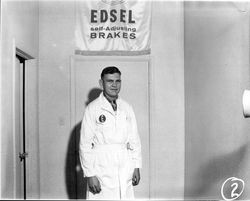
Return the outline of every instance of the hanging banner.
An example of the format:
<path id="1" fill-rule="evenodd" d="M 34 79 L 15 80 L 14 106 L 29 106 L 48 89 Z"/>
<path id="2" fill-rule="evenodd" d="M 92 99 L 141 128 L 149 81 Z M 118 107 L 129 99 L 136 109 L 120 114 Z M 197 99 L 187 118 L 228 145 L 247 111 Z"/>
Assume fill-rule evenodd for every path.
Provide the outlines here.
<path id="1" fill-rule="evenodd" d="M 76 27 L 75 31 L 76 43 L 76 54 L 85 54 L 89 55 L 102 54 L 123 54 L 127 55 L 148 54 L 150 53 L 151 18 L 151 1 L 129 0 L 95 0 L 93 1 L 76 1 Z"/>

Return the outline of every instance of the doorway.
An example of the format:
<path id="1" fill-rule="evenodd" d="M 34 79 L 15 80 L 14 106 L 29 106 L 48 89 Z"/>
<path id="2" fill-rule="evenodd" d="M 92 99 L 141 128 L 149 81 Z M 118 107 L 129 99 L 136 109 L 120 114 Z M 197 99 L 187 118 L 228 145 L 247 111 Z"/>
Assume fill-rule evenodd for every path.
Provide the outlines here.
<path id="1" fill-rule="evenodd" d="M 25 83 L 24 85 L 25 79 L 24 74 L 25 64 L 25 59 L 17 55 L 16 54 L 15 63 L 15 70 L 14 74 L 15 78 L 14 79 L 15 83 L 14 88 L 14 111 L 15 115 L 14 122 L 15 120 L 14 127 L 14 133 L 15 133 L 14 137 L 15 163 L 15 167 L 16 165 L 15 172 L 15 197 L 18 199 L 26 199 L 26 188 L 25 190 L 26 182 L 26 161 L 24 156 L 26 156 L 22 154 L 25 153 L 25 99 L 25 94 L 24 96 L 25 90 Z"/>
<path id="2" fill-rule="evenodd" d="M 14 158 L 15 162 L 14 175 L 14 197 L 17 199 L 27 199 L 27 159 L 28 155 L 27 148 L 27 131 L 30 127 L 28 124 L 27 114 L 28 109 L 27 104 L 29 99 L 28 94 L 29 89 L 27 76 L 30 79 L 31 74 L 29 72 L 30 65 L 28 60 L 32 60 L 32 57 L 16 47 L 15 62 L 13 72 L 13 115 L 14 131 L 13 135 L 14 139 Z"/>

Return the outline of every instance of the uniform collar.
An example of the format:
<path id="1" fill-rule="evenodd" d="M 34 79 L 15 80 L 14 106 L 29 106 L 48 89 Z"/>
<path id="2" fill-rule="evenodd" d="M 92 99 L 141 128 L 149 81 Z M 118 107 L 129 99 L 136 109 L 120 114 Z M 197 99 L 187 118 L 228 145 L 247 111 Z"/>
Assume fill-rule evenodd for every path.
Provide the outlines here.
<path id="1" fill-rule="evenodd" d="M 111 113 L 114 114 L 115 114 L 115 112 L 112 107 L 111 104 L 104 95 L 103 92 L 102 92 L 99 97 L 100 98 L 100 102 L 101 106 L 104 110 L 106 110 Z M 119 96 L 116 100 L 117 108 L 117 112 L 118 112 L 120 103 L 120 99 Z"/>
<path id="2" fill-rule="evenodd" d="M 106 99 L 111 105 L 114 100 L 116 102 L 118 98 L 118 97 L 112 101 L 108 99 L 108 98 L 105 94 L 104 92 L 102 93 L 105 99 Z"/>

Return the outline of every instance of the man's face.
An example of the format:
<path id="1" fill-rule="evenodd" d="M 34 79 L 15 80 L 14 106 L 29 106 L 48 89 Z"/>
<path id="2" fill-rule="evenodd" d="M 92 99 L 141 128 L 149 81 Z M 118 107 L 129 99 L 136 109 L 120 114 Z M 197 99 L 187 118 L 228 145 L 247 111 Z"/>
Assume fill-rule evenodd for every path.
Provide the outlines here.
<path id="1" fill-rule="evenodd" d="M 121 85 L 121 80 L 120 75 L 119 73 L 115 73 L 113 74 L 105 74 L 103 78 L 103 79 L 100 80 L 100 84 L 102 87 L 104 92 L 108 97 L 112 98 L 116 98 L 118 95 L 120 91 Z"/>

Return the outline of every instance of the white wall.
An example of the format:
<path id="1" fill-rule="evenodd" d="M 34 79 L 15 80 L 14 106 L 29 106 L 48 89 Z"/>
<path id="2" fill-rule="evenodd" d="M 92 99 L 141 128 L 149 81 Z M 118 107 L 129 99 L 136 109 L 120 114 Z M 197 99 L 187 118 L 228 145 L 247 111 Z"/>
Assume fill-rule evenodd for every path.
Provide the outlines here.
<path id="1" fill-rule="evenodd" d="M 1 8 L 2 13 L 1 14 L 2 21 L 1 28 L 2 31 L 1 36 L 1 85 L 1 119 L 2 123 L 1 132 L 1 198 L 14 198 L 14 160 L 13 145 L 12 114 L 12 76 L 12 64 L 13 60 L 12 55 L 12 41 L 15 40 L 16 47 L 24 51 L 35 58 L 38 58 L 38 2 L 34 1 L 33 2 L 19 1 L 2 1 Z M 39 182 L 38 175 L 36 175 L 37 177 L 33 184 L 34 189 L 34 194 L 38 195 Z M 35 73 L 33 76 L 37 76 Z M 37 163 L 38 159 L 36 159 Z"/>
<path id="2" fill-rule="evenodd" d="M 152 89 L 151 96 L 152 100 L 150 117 L 152 122 L 151 129 L 151 185 L 151 197 L 155 198 L 182 199 L 184 187 L 184 101 L 184 59 L 183 10 L 183 6 L 182 2 L 171 2 L 157 1 L 153 3 L 151 48 L 152 46 Z"/>
<path id="3" fill-rule="evenodd" d="M 184 182 L 184 82 L 183 59 L 183 16 L 182 3 L 178 2 L 153 2 L 152 41 L 152 58 L 151 107 L 151 157 L 151 198 L 183 198 Z M 65 172 L 68 146 L 70 146 L 70 136 L 72 131 L 69 122 L 70 120 L 69 57 L 74 54 L 74 27 L 75 13 L 74 2 L 68 1 L 39 1 L 39 8 L 39 88 L 39 110 L 40 158 L 41 189 L 41 198 L 68 198 L 68 192 L 74 191 L 74 186 L 67 186 Z"/>
<path id="4" fill-rule="evenodd" d="M 245 189 L 240 199 L 249 199 L 250 186 L 249 181 L 250 176 L 249 172 L 250 164 L 249 134 L 250 124 L 249 119 L 244 119 L 242 109 L 242 95 L 245 88 L 249 89 L 249 11 L 246 3 L 239 3 L 225 2 L 221 3 L 215 2 L 185 2 L 185 107 L 186 143 L 185 156 L 186 160 L 185 167 L 185 199 L 221 199 L 220 190 L 223 183 L 229 177 L 237 177 L 245 181 Z"/>
<path id="5" fill-rule="evenodd" d="M 70 128 L 70 76 L 69 72 L 70 62 L 70 55 L 74 55 L 74 1 L 39 1 L 39 57 L 39 92 L 39 123 L 40 145 L 40 156 L 41 198 L 51 198 L 49 199 L 58 198 L 68 198 L 68 191 L 70 192 L 75 191 L 74 186 L 67 186 L 66 179 L 66 163 L 68 147 L 70 144 L 70 138 L 72 130 Z"/>

